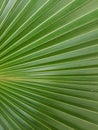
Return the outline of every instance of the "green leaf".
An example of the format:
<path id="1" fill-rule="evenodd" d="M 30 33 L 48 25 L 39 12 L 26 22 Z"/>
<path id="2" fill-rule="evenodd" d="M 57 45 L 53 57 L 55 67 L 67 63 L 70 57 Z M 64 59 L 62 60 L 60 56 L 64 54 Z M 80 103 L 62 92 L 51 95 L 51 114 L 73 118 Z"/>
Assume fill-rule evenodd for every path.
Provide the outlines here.
<path id="1" fill-rule="evenodd" d="M 0 68 L 0 130 L 98 130 L 98 0 L 0 0 Z"/>

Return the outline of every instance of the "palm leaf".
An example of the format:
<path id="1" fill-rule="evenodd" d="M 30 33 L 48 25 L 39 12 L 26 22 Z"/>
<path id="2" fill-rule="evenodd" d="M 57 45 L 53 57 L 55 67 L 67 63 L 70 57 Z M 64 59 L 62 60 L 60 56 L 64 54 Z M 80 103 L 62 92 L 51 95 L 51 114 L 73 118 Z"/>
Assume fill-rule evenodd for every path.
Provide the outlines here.
<path id="1" fill-rule="evenodd" d="M 0 23 L 0 89 L 0 130 L 98 130 L 98 0 L 0 0 L 0 16 L 1 14 Z"/>

